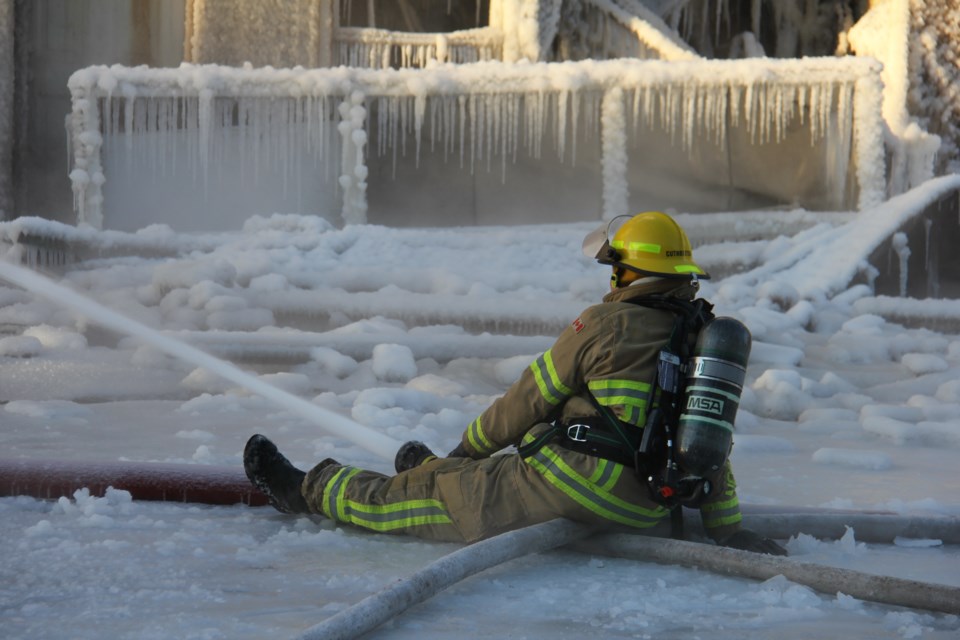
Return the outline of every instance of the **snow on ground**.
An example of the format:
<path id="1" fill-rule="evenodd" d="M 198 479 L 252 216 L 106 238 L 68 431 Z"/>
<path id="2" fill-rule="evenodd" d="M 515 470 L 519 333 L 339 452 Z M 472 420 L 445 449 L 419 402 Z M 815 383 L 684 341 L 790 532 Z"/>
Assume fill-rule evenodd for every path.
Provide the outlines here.
<path id="1" fill-rule="evenodd" d="M 26 224 L 67 241 L 80 232 L 88 248 L 105 238 L 99 254 L 63 269 L 62 282 L 126 316 L 225 357 L 261 380 L 396 440 L 421 439 L 442 452 L 455 446 L 464 427 L 491 402 L 582 308 L 598 301 L 607 287 L 607 270 L 580 256 L 580 241 L 595 223 L 443 229 L 335 228 L 318 219 L 285 214 L 254 217 L 238 232 L 197 237 L 155 227 L 127 236 L 22 220 L 0 225 L 0 238 L 15 237 Z M 718 276 L 702 286 L 721 314 L 739 317 L 752 329 L 755 341 L 732 456 L 744 503 L 887 510 L 915 514 L 960 515 L 960 336 L 898 325 L 855 308 L 873 293 L 849 280 L 870 250 L 930 198 L 922 189 L 854 217 L 774 211 L 748 242 L 712 242 L 709 216 L 679 216 L 696 240 L 700 261 Z M 0 621 L 8 638 L 288 638 L 458 547 L 333 527 L 321 518 L 283 516 L 272 509 L 136 502 L 123 490 L 95 498 L 82 491 L 54 502 L 22 497 L 0 499 L 0 532 L 8 547 L 0 562 Z M 145 343 L 110 331 L 34 292 L 0 284 L 0 444 L 5 457 L 148 461 L 239 466 L 244 441 L 254 432 L 266 433 L 301 467 L 327 457 L 388 472 L 393 463 L 288 409 Z M 692 570 L 557 551 L 517 560 L 466 580 L 373 633 L 376 638 L 506 637 L 604 638 L 956 638 L 960 618 L 860 602 L 842 594 L 821 594 L 779 578 L 760 583 Z M 862 544 L 853 530 L 839 542 L 798 536 L 787 544 L 798 559 L 960 587 L 960 552 L 935 540 L 899 540 L 893 545 Z M 769 233 L 771 217 L 804 223 L 788 233 Z M 904 301 L 901 309 L 907 315 L 923 303 Z M 23 258 L 8 242 L 7 261 Z"/>

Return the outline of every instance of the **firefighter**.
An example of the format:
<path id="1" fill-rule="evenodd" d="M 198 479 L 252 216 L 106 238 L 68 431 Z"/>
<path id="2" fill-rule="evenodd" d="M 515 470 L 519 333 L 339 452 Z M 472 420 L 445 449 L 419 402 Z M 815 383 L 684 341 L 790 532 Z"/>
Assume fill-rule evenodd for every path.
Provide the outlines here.
<path id="1" fill-rule="evenodd" d="M 741 515 L 727 450 L 721 451 L 711 469 L 692 475 L 670 458 L 670 425 L 663 422 L 669 394 L 663 390 L 658 361 L 671 341 L 686 350 L 696 339 L 699 328 L 712 316 L 709 303 L 696 299 L 699 281 L 710 276 L 694 261 L 688 236 L 670 216 L 656 211 L 614 219 L 584 239 L 584 253 L 611 267 L 610 291 L 599 304 L 588 308 L 564 330 L 552 346 L 533 361 L 512 386 L 467 427 L 458 446 L 445 457 L 438 457 L 421 442 L 408 442 L 396 453 L 396 475 L 389 476 L 326 459 L 307 472 L 297 469 L 263 435 L 253 435 L 243 451 L 247 476 L 280 512 L 316 514 L 378 532 L 407 534 L 427 539 L 468 543 L 561 516 L 580 522 L 644 530 L 652 528 L 683 506 L 699 508 L 705 532 L 720 545 L 783 556 L 788 552 L 777 543 L 741 527 Z"/>

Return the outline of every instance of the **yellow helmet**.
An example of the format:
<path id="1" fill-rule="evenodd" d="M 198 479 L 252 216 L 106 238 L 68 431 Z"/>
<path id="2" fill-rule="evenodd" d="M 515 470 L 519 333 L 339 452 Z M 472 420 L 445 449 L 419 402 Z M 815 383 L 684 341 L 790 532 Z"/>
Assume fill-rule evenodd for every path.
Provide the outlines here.
<path id="1" fill-rule="evenodd" d="M 709 275 L 693 260 L 692 247 L 684 230 L 667 214 L 656 211 L 650 211 L 631 216 L 620 216 L 585 238 L 583 246 L 584 253 L 601 263 L 625 268 L 640 274 L 674 278 L 687 278 L 694 277 L 708 279 Z"/>

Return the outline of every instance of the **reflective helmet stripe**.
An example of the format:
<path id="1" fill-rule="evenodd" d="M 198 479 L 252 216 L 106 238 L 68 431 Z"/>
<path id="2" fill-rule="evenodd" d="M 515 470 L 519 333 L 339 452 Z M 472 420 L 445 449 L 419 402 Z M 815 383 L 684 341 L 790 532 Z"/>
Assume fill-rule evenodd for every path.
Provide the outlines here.
<path id="1" fill-rule="evenodd" d="M 663 247 L 659 244 L 648 243 L 636 241 L 630 241 L 614 240 L 610 243 L 613 248 L 629 251 L 648 252 L 646 253 L 660 254 Z"/>

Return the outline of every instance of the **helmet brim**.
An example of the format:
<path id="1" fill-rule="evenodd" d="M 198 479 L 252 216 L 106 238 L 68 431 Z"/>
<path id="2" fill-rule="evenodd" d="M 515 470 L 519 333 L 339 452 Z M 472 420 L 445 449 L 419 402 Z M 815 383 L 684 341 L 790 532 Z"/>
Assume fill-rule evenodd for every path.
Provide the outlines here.
<path id="1" fill-rule="evenodd" d="M 697 266 L 686 272 L 679 272 L 671 273 L 647 270 L 625 263 L 619 261 L 610 263 L 614 266 L 621 267 L 627 270 L 646 276 L 655 276 L 670 279 L 688 279 L 709 280 L 711 277 L 708 272 Z"/>

